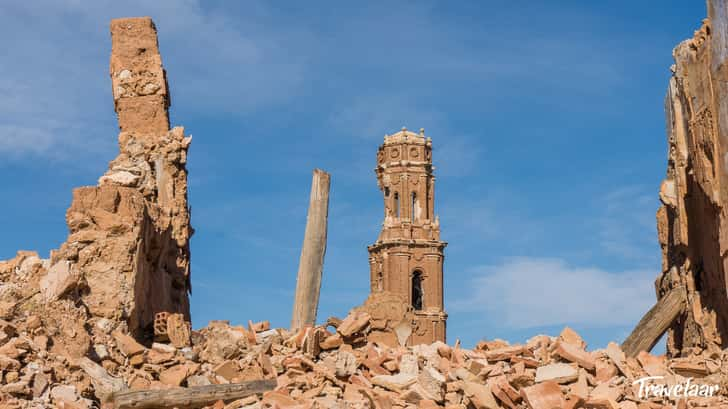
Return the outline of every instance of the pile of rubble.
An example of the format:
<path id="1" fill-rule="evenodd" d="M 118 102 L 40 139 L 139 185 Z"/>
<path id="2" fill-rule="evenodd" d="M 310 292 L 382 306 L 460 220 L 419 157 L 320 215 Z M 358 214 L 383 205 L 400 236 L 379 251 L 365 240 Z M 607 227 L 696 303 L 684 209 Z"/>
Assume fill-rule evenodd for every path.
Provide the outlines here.
<path id="1" fill-rule="evenodd" d="M 728 351 L 725 347 L 726 299 L 716 290 L 725 288 L 724 269 L 691 260 L 718 260 L 719 248 L 694 246 L 688 257 L 671 256 L 685 248 L 690 231 L 680 223 L 688 219 L 676 198 L 687 182 L 714 189 L 706 180 L 682 180 L 692 174 L 681 152 L 688 146 L 678 132 L 674 139 L 677 154 L 662 193 L 661 232 L 676 231 L 682 235 L 660 234 L 666 260 L 685 261 L 679 266 L 665 265 L 666 279 L 659 281 L 660 297 L 685 287 L 690 307 L 669 331 L 668 350 L 672 359 L 642 352 L 630 358 L 613 342 L 604 350 L 587 351 L 585 342 L 568 327 L 558 337 L 536 336 L 523 345 L 510 345 L 502 340 L 482 341 L 471 350 L 441 343 L 413 345 L 413 312 L 380 294 L 342 320 L 330 319 L 326 325 L 298 330 L 272 329 L 266 321 L 240 327 L 218 320 L 195 332 L 189 325 L 190 255 L 189 240 L 193 232 L 187 198 L 187 150 L 191 141 L 181 128 L 169 129 L 169 95 L 154 25 L 149 17 L 113 20 L 111 72 L 115 106 L 119 121 L 119 154 L 96 186 L 77 188 L 66 217 L 70 235 L 46 260 L 34 252 L 20 251 L 14 259 L 0 262 L 0 409 L 41 408 L 92 409 L 109 403 L 128 391 L 171 390 L 268 380 L 273 390 L 236 400 L 204 402 L 216 409 L 263 408 L 530 408 L 534 409 L 577 408 L 624 409 L 708 407 L 728 409 Z M 707 52 L 703 47 L 711 31 L 708 23 L 683 50 L 688 57 Z M 719 226 L 717 214 L 697 225 Z M 704 204 L 696 201 L 694 208 L 702 211 Z M 686 83 L 676 76 L 675 87 Z"/>
<path id="2" fill-rule="evenodd" d="M 200 331 L 191 331 L 182 314 L 159 314 L 154 324 L 154 339 L 143 345 L 127 333 L 124 323 L 101 319 L 80 323 L 89 327 L 93 337 L 82 339 L 89 347 L 87 355 L 74 357 L 58 341 L 72 339 L 74 334 L 60 334 L 40 315 L 15 315 L 13 321 L 0 320 L 0 408 L 64 408 L 87 409 L 99 406 L 115 392 L 235 383 L 261 379 L 275 379 L 277 387 L 272 391 L 231 402 L 215 402 L 214 408 L 462 408 L 640 408 L 687 407 L 686 397 L 670 397 L 653 389 L 649 397 L 640 397 L 639 378 L 661 377 L 657 383 L 669 385 L 692 383 L 694 390 L 687 399 L 691 407 L 728 408 L 728 349 L 719 355 L 667 360 L 644 352 L 633 358 L 626 357 L 614 342 L 605 349 L 586 352 L 584 341 L 568 327 L 558 337 L 536 336 L 523 345 L 512 345 L 499 340 L 481 342 L 472 350 L 437 342 L 430 345 L 392 346 L 366 339 L 372 324 L 367 312 L 355 311 L 342 321 L 331 319 L 326 327 L 306 328 L 293 334 L 283 329 L 270 329 L 268 322 L 249 323 L 247 327 L 231 326 L 227 321 L 214 321 Z M 74 321 L 74 317 L 63 317 L 63 321 Z"/>

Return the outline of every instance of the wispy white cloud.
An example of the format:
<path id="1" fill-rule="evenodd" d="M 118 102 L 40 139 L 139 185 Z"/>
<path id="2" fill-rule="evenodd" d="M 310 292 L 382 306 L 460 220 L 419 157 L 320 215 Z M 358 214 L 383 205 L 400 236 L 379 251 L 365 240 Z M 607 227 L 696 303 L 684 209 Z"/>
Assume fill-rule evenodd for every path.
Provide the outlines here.
<path id="1" fill-rule="evenodd" d="M 381 140 L 385 134 L 389 134 L 399 131 L 402 127 L 406 127 L 417 132 L 421 128 L 430 129 L 442 123 L 443 119 L 441 114 L 433 110 L 418 105 L 417 101 L 402 96 L 381 94 L 383 95 L 356 96 L 345 105 L 332 112 L 329 121 L 329 126 L 344 136 L 363 138 L 370 140 Z"/>
<path id="2" fill-rule="evenodd" d="M 441 221 L 444 231 L 447 235 L 449 240 L 461 241 L 474 237 L 484 240 L 492 239 L 502 232 L 505 216 L 500 213 L 488 200 L 476 199 L 465 197 L 449 197 L 443 199 L 436 208 L 436 213 L 440 215 Z"/>
<path id="3" fill-rule="evenodd" d="M 452 189 L 446 193 L 436 188 L 437 202 L 435 210 L 440 216 L 443 233 L 449 241 L 460 243 L 457 247 L 470 249 L 479 243 L 490 243 L 502 250 L 511 249 L 521 252 L 525 248 L 543 247 L 545 240 L 551 240 L 555 227 L 550 224 L 545 212 L 539 212 L 530 207 L 528 197 L 521 192 L 515 191 L 509 187 L 493 184 L 483 191 L 469 192 L 467 187 L 459 189 Z M 454 247 L 449 251 L 455 251 Z"/>
<path id="4" fill-rule="evenodd" d="M 45 153 L 53 143 L 54 136 L 52 131 L 54 127 L 47 125 L 44 127 L 37 127 L 22 126 L 14 124 L 4 124 L 0 126 L 0 153 L 7 154 L 12 154 L 15 152 Z"/>
<path id="5" fill-rule="evenodd" d="M 650 189 L 644 186 L 631 185 L 622 187 L 606 192 L 599 202 L 603 209 L 602 214 L 598 220 L 599 241 L 602 248 L 611 254 L 634 263 L 643 264 L 654 260 L 660 255 L 657 239 L 655 214 L 659 204 L 656 189 Z"/>
<path id="6" fill-rule="evenodd" d="M 642 270 L 626 271 L 608 271 L 598 268 L 572 266 L 563 260 L 554 258 L 513 258 L 496 265 L 477 267 L 472 270 L 474 277 L 470 283 L 473 292 L 450 307 L 456 311 L 478 312 L 503 322 L 507 327 L 518 329 L 556 325 L 579 325 L 595 327 L 604 327 L 634 324 L 655 301 L 652 280 L 655 272 Z"/>
<path id="7" fill-rule="evenodd" d="M 485 163 L 488 159 L 482 144 L 478 138 L 471 138 L 458 135 L 443 135 L 438 140 L 434 147 L 433 162 L 438 171 L 438 175 L 448 178 L 461 178 L 477 172 L 478 165 Z"/>
<path id="8" fill-rule="evenodd" d="M 168 69 L 173 100 L 173 123 L 177 113 L 213 117 L 228 115 L 244 117 L 275 106 L 283 111 L 291 103 L 314 104 L 330 112 L 330 129 L 336 133 L 377 138 L 402 126 L 433 128 L 443 135 L 455 135 L 457 127 L 441 113 L 455 108 L 497 109 L 500 98 L 548 99 L 552 103 L 574 104 L 570 97 L 552 99 L 552 91 L 597 95 L 609 92 L 622 79 L 621 66 L 616 60 L 612 46 L 589 39 L 578 42 L 569 30 L 546 30 L 538 35 L 517 25 L 511 25 L 493 15 L 487 32 L 480 26 L 463 28 L 455 21 L 444 19 L 436 4 L 361 7 L 344 7 L 336 11 L 345 18 L 324 19 L 313 15 L 311 20 L 296 18 L 261 2 L 216 6 L 197 0 L 147 2 L 139 0 L 121 2 L 105 0 L 91 2 L 42 0 L 31 3 L 4 3 L 0 8 L 0 36 L 15 39 L 5 50 L 0 75 L 0 120 L 16 128 L 2 139 L 0 150 L 51 155 L 70 147 L 88 148 L 84 143 L 93 138 L 101 151 L 111 151 L 115 145 L 115 126 L 106 67 L 109 53 L 108 21 L 113 17 L 151 15 L 157 23 L 163 60 Z M 551 11 L 559 22 L 592 18 Z M 18 143 L 21 134 L 34 135 L 30 142 Z M 77 133 L 64 130 L 74 124 L 84 125 Z M 45 121 L 62 124 L 57 133 Z M 449 100 L 448 94 L 464 96 L 458 101 Z"/>

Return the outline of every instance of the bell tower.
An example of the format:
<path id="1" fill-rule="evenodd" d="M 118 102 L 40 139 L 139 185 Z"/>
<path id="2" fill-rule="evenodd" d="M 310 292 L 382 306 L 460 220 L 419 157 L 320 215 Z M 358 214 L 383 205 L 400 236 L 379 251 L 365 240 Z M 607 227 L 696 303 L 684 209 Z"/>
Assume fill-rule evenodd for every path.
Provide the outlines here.
<path id="1" fill-rule="evenodd" d="M 412 308 L 414 315 L 413 330 L 409 344 L 431 343 L 438 340 L 445 341 L 447 315 L 444 311 L 443 290 L 443 252 L 447 243 L 440 240 L 439 220 L 434 213 L 434 181 L 432 158 L 432 140 L 425 136 L 422 128 L 418 134 L 403 128 L 400 132 L 384 136 L 384 143 L 378 148 L 376 173 L 378 184 L 384 198 L 384 220 L 382 230 L 376 242 L 368 247 L 370 264 L 371 293 L 386 291 L 400 295 Z"/>

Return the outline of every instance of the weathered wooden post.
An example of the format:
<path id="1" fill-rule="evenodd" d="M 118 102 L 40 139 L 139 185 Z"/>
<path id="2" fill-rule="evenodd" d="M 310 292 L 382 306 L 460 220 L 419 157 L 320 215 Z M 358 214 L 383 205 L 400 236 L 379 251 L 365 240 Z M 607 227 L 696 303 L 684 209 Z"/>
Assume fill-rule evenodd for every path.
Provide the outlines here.
<path id="1" fill-rule="evenodd" d="M 322 276 L 324 259 L 326 249 L 328 209 L 330 182 L 330 175 L 319 169 L 314 169 L 313 175 L 307 219 L 303 244 L 298 269 L 296 290 L 291 323 L 291 329 L 296 330 L 315 323 L 317 313 Z"/>
<path id="2" fill-rule="evenodd" d="M 114 393 L 111 397 L 108 407 L 116 409 L 141 409 L 186 408 L 198 408 L 220 400 L 225 401 L 238 399 L 272 390 L 276 387 L 276 379 L 262 379 L 238 383 L 200 386 L 185 388 L 175 388 L 159 390 L 127 390 Z"/>
<path id="3" fill-rule="evenodd" d="M 622 345 L 622 349 L 628 357 L 634 357 L 641 351 L 645 351 L 649 352 L 678 317 L 678 316 L 684 312 L 685 306 L 686 294 L 683 287 L 676 287 L 658 301 L 643 317 Z"/>

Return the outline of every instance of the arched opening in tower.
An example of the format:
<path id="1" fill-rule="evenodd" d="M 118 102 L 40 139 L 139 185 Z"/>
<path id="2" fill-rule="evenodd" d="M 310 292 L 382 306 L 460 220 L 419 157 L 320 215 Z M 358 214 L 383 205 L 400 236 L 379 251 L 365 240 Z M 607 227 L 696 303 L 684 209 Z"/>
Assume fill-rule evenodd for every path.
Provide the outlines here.
<path id="1" fill-rule="evenodd" d="M 412 291 L 412 295 L 411 299 L 414 310 L 422 310 L 423 306 L 422 276 L 422 273 L 419 271 L 415 271 L 412 276 L 412 286 L 411 284 Z"/>
<path id="2" fill-rule="evenodd" d="M 395 192 L 394 194 L 395 212 L 396 218 L 399 218 L 400 216 L 400 202 L 398 192 Z"/>

